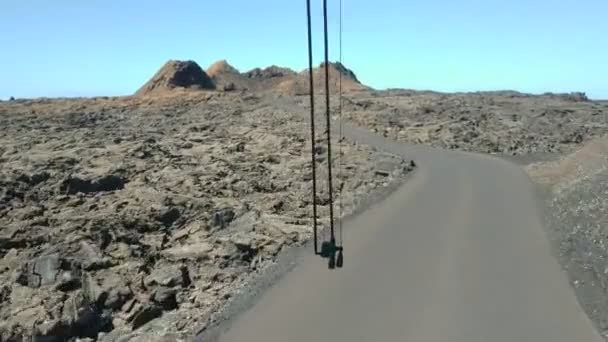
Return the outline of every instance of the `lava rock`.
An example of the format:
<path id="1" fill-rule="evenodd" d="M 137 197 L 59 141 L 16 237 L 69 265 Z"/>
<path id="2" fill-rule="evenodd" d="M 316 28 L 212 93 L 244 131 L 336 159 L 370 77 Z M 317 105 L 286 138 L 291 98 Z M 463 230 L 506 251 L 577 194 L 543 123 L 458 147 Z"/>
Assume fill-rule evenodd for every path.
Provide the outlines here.
<path id="1" fill-rule="evenodd" d="M 177 246 L 163 250 L 161 253 L 163 256 L 171 260 L 177 261 L 186 259 L 189 260 L 201 260 L 209 258 L 209 254 L 214 248 L 212 244 L 205 242 L 190 244 L 181 246 Z"/>
<path id="2" fill-rule="evenodd" d="M 84 179 L 76 177 L 70 177 L 64 181 L 60 188 L 62 192 L 68 194 L 85 193 L 93 193 L 105 191 L 116 191 L 124 188 L 125 180 L 119 176 L 113 175 L 109 175 L 100 178 L 91 180 L 89 179 Z"/>
<path id="3" fill-rule="evenodd" d="M 56 254 L 54 255 L 42 256 L 31 262 L 25 264 L 26 271 L 25 276 L 26 281 L 24 285 L 34 288 L 46 285 L 51 285 L 55 283 L 60 272 L 62 264 L 60 256 Z"/>
<path id="4" fill-rule="evenodd" d="M 180 218 L 181 214 L 178 208 L 167 208 L 167 209 L 162 210 L 157 219 L 159 221 L 164 225 L 168 227 L 170 226 L 176 221 Z"/>
<path id="5" fill-rule="evenodd" d="M 215 212 L 212 217 L 211 224 L 214 227 L 218 227 L 222 229 L 229 225 L 234 219 L 235 217 L 235 213 L 233 209 L 231 208 L 225 208 Z"/>
<path id="6" fill-rule="evenodd" d="M 131 324 L 132 326 L 132 330 L 136 330 L 152 320 L 161 316 L 163 311 L 159 305 L 155 303 L 144 303 L 146 304 L 139 305 L 132 316 Z"/>
<path id="7" fill-rule="evenodd" d="M 232 82 L 226 83 L 228 84 L 223 85 L 223 90 L 226 91 L 232 91 L 236 90 L 236 85 Z"/>
<path id="8" fill-rule="evenodd" d="M 161 306 L 163 310 L 167 311 L 176 309 L 178 306 L 176 297 L 176 293 L 175 289 L 168 288 L 164 287 L 160 287 L 155 290 L 152 296 L 152 300 L 160 306 Z"/>
<path id="9" fill-rule="evenodd" d="M 144 283 L 147 286 L 162 286 L 166 287 L 181 286 L 188 286 L 189 280 L 184 280 L 184 266 L 167 265 L 155 269 L 145 278 Z"/>

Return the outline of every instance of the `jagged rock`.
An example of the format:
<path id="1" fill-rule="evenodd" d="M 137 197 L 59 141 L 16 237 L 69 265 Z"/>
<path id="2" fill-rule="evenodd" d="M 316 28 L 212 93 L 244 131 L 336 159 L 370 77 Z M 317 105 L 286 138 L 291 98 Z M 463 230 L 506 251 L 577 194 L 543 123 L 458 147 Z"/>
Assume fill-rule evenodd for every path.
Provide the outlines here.
<path id="1" fill-rule="evenodd" d="M 53 255 L 43 256 L 31 262 L 25 264 L 25 273 L 23 278 L 26 282 L 21 284 L 34 288 L 47 285 L 51 285 L 55 283 L 61 271 L 62 262 L 59 255 Z"/>
<path id="2" fill-rule="evenodd" d="M 229 225 L 231 223 L 235 216 L 234 210 L 231 208 L 225 208 L 215 212 L 212 217 L 211 224 L 214 227 L 218 227 L 222 229 Z"/>
<path id="3" fill-rule="evenodd" d="M 92 244 L 86 241 L 80 241 L 80 259 L 83 269 L 87 271 L 94 271 L 108 268 L 114 266 L 114 263 L 111 258 L 103 256 L 99 247 Z M 106 247 L 109 242 L 107 239 L 110 238 L 106 231 L 102 231 L 100 235 L 101 241 L 101 247 Z"/>
<path id="4" fill-rule="evenodd" d="M 59 257 L 56 253 L 52 255 L 42 256 L 30 262 L 24 264 L 22 272 L 18 275 L 17 280 L 20 284 L 34 288 L 50 285 L 55 285 L 58 290 L 66 292 L 72 291 L 80 287 L 80 276 L 81 274 L 79 266 Z"/>
<path id="5" fill-rule="evenodd" d="M 162 286 L 166 287 L 181 286 L 188 286 L 190 281 L 190 280 L 186 278 L 187 269 L 182 265 L 167 265 L 155 269 L 145 278 L 144 282 L 146 286 Z"/>
<path id="6" fill-rule="evenodd" d="M 177 246 L 163 250 L 161 254 L 171 260 L 177 261 L 186 259 L 191 260 L 195 260 L 199 261 L 205 259 L 209 257 L 209 253 L 214 249 L 213 245 L 207 242 L 202 242 L 198 243 L 188 244 L 181 246 Z"/>
<path id="7" fill-rule="evenodd" d="M 108 288 L 104 282 L 104 288 L 101 289 L 107 293 L 107 298 L 105 298 L 104 306 L 111 308 L 115 310 L 121 307 L 134 295 L 132 291 L 128 286 L 124 285 L 117 288 Z"/>
<path id="8" fill-rule="evenodd" d="M 142 304 L 136 304 L 136 306 L 133 310 L 133 314 L 130 320 L 133 331 L 139 328 L 150 321 L 161 316 L 163 310 L 158 304 L 154 303 L 146 303 Z"/>
<path id="9" fill-rule="evenodd" d="M 157 219 L 166 226 L 171 226 L 174 222 L 178 220 L 181 215 L 180 210 L 176 208 L 165 208 L 160 212 L 158 217 Z"/>
<path id="10" fill-rule="evenodd" d="M 41 172 L 39 173 L 35 173 L 30 176 L 24 174 L 18 177 L 17 180 L 29 184 L 30 186 L 34 186 L 45 181 L 49 179 L 50 177 L 49 173 L 45 172 Z"/>
<path id="11" fill-rule="evenodd" d="M 159 305 L 162 309 L 167 311 L 176 309 L 178 306 L 176 298 L 176 293 L 175 289 L 160 287 L 155 290 L 153 295 L 152 300 Z"/>
<path id="12" fill-rule="evenodd" d="M 243 214 L 234 220 L 230 225 L 230 230 L 237 232 L 249 233 L 254 231 L 257 224 L 259 223 L 261 215 L 259 211 L 255 210 L 251 210 Z"/>
<path id="13" fill-rule="evenodd" d="M 375 170 L 375 174 L 380 176 L 387 177 L 391 175 L 394 171 L 399 169 L 399 162 L 397 161 L 391 161 L 390 159 L 383 157 L 382 159 L 376 162 Z"/>
<path id="14" fill-rule="evenodd" d="M 236 235 L 231 238 L 231 240 L 239 250 L 247 250 L 251 249 L 254 244 L 254 238 L 253 236 L 249 234 L 245 234 L 241 233 Z"/>
<path id="15" fill-rule="evenodd" d="M 99 310 L 89 303 L 80 292 L 74 294 L 64 303 L 63 310 L 62 324 L 56 327 L 54 333 L 60 336 L 74 336 L 95 338 L 100 331 L 109 331 L 112 326 L 112 320 L 110 311 L 103 311 Z M 59 332 L 64 329 L 68 331 Z"/>
<path id="16" fill-rule="evenodd" d="M 109 273 L 105 273 L 107 276 L 100 280 L 96 280 L 91 274 L 85 274 L 83 277 L 83 293 L 90 303 L 94 303 L 98 308 L 108 308 L 114 310 L 118 310 L 129 300 L 134 296 L 133 292 L 123 278 L 115 275 L 113 271 Z"/>
<path id="17" fill-rule="evenodd" d="M 59 291 L 68 292 L 73 291 L 81 287 L 80 272 L 65 271 L 60 274 L 56 287 Z"/>
<path id="18" fill-rule="evenodd" d="M 113 191 L 123 189 L 125 184 L 125 180 L 121 176 L 115 175 L 108 175 L 95 180 L 92 184 L 96 191 Z"/>
<path id="19" fill-rule="evenodd" d="M 97 306 L 102 307 L 108 296 L 107 292 L 103 290 L 94 277 L 88 273 L 83 274 L 82 287 L 83 294 L 89 303 L 93 303 Z"/>
<path id="20" fill-rule="evenodd" d="M 0 285 L 0 306 L 5 302 L 9 300 L 11 292 L 12 291 L 10 286 L 7 285 L 9 284 L 2 284 L 4 285 Z"/>
<path id="21" fill-rule="evenodd" d="M 80 291 L 76 291 L 67 296 L 50 293 L 17 286 L 13 288 L 13 295 L 11 301 L 11 305 L 16 314 L 10 317 L 7 321 L 0 323 L 0 336 L 6 336 L 7 331 L 3 329 L 3 323 L 9 323 L 13 330 L 8 334 L 18 338 L 32 337 L 36 340 L 63 341 L 75 337 L 96 337 L 100 331 L 108 331 L 112 328 L 111 323 L 111 313 L 98 310 L 89 303 Z M 30 324 L 35 321 L 38 324 Z"/>
<path id="22" fill-rule="evenodd" d="M 111 248 L 107 252 L 113 259 L 120 260 L 124 260 L 128 259 L 134 255 L 133 251 L 131 247 L 127 244 L 123 242 L 118 242 L 120 243 L 116 243 L 112 244 Z"/>
<path id="23" fill-rule="evenodd" d="M 257 253 L 257 249 L 254 244 L 254 239 L 250 235 L 243 234 L 232 237 L 232 241 L 236 247 L 238 253 L 238 257 L 242 260 L 248 262 L 252 260 Z"/>

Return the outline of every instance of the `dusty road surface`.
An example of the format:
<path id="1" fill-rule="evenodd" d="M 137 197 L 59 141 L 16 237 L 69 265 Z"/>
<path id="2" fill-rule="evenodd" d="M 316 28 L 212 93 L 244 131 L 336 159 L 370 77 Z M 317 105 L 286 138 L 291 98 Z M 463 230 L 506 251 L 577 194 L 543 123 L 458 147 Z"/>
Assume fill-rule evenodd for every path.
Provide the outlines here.
<path id="1" fill-rule="evenodd" d="M 363 131 L 349 127 L 346 132 L 360 141 L 396 153 L 403 153 L 419 161 L 419 169 L 410 181 L 390 196 L 347 224 L 345 242 L 345 268 L 329 272 L 324 261 L 312 255 L 305 258 L 277 284 L 264 294 L 254 307 L 240 316 L 219 338 L 220 342 L 242 341 L 289 342 L 320 341 L 347 342 L 362 341 L 484 342 L 545 341 L 602 341 L 580 307 L 544 236 L 540 211 L 531 182 L 520 168 L 505 161 L 478 155 L 434 150 L 391 143 Z"/>

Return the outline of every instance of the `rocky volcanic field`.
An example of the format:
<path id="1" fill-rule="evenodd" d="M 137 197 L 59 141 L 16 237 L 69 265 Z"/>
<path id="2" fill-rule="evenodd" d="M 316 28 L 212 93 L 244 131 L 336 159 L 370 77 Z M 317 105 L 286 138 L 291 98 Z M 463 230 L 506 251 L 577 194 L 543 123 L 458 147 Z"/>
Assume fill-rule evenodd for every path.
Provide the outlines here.
<path id="1" fill-rule="evenodd" d="M 166 335 L 168 340 L 189 337 L 204 327 L 211 316 L 244 284 L 248 276 L 272 264 L 277 254 L 286 247 L 303 244 L 311 235 L 311 178 L 309 130 L 301 115 L 273 108 L 265 98 L 248 92 L 184 91 L 175 93 L 153 92 L 130 98 L 61 99 L 21 100 L 0 103 L 0 335 L 0 341 L 19 341 L 34 336 L 54 337 L 53 342 L 84 336 L 107 341 L 130 335 L 149 342 L 155 335 Z M 386 187 L 412 170 L 411 162 L 344 141 L 341 155 L 333 154 L 335 167 L 340 156 L 343 167 L 339 174 L 336 168 L 336 191 L 342 182 L 341 200 L 348 215 L 366 195 Z M 320 136 L 316 153 L 320 179 L 326 179 L 327 153 Z M 319 182 L 322 223 L 327 223 L 327 182 Z M 146 324 L 157 317 L 164 331 L 147 328 Z"/>
<path id="2" fill-rule="evenodd" d="M 410 143 L 429 145 L 446 149 L 455 149 L 474 152 L 508 155 L 521 155 L 569 152 L 591 138 L 605 134 L 608 121 L 608 104 L 589 101 L 583 93 L 561 94 L 548 94 L 536 96 L 514 92 L 487 92 L 460 94 L 444 94 L 432 92 L 419 92 L 404 90 L 393 90 L 381 92 L 360 92 L 347 95 L 344 101 L 344 112 L 345 118 L 363 127 L 367 127 L 390 139 Z"/>
<path id="3" fill-rule="evenodd" d="M 29 341 L 33 336 L 50 337 L 43 341 L 98 340 L 174 341 L 187 339 L 210 324 L 213 316 L 253 277 L 276 262 L 279 252 L 304 244 L 311 236 L 311 178 L 309 128 L 302 115 L 273 105 L 273 99 L 306 104 L 306 74 L 275 66 L 242 73 L 221 60 L 205 72 L 194 62 L 170 61 L 133 96 L 117 98 L 12 100 L 0 104 L 0 341 Z M 578 296 L 596 323 L 608 315 L 608 302 L 584 304 L 594 292 L 597 298 L 608 298 L 608 275 L 599 237 L 606 235 L 607 190 L 599 185 L 597 176 L 578 179 L 567 162 L 592 145 L 596 160 L 605 162 L 608 146 L 593 144 L 608 131 L 608 103 L 590 101 L 581 93 L 534 96 L 512 92 L 449 94 L 403 90 L 375 91 L 360 84 L 353 72 L 338 64 L 331 64 L 330 85 L 335 93 L 341 74 L 345 93 L 343 109 L 345 119 L 394 140 L 451 149 L 516 156 L 522 160 L 549 156 L 555 161 L 527 166 L 532 177 L 552 192 L 548 202 L 553 211 L 552 238 L 574 252 L 562 253 L 564 267 L 574 264 L 585 271 L 569 272 L 575 286 L 585 278 L 602 284 Z M 415 163 L 344 140 L 341 155 L 334 149 L 332 165 L 344 165 L 334 184 L 347 214 L 354 211 L 368 195 L 392 189 L 415 168 Z M 321 179 L 326 179 L 327 151 L 322 145 L 315 152 Z M 327 223 L 327 183 L 321 180 L 320 216 Z M 579 262 L 581 254 L 597 257 Z M 317 90 L 324 81 L 317 76 Z M 593 163 L 584 170 L 598 169 Z"/>

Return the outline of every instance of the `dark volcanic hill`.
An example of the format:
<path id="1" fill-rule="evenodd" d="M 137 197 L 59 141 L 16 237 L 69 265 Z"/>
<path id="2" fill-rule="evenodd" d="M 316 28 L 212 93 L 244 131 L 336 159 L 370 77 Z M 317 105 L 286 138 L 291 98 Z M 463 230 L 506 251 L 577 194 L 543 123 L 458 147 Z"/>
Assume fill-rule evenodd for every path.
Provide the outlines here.
<path id="1" fill-rule="evenodd" d="M 197 63 L 193 61 L 184 61 L 170 60 L 145 84 L 136 92 L 136 95 L 144 95 L 152 93 L 160 93 L 170 91 L 177 88 L 190 89 L 215 89 L 215 85 L 213 81 Z"/>

